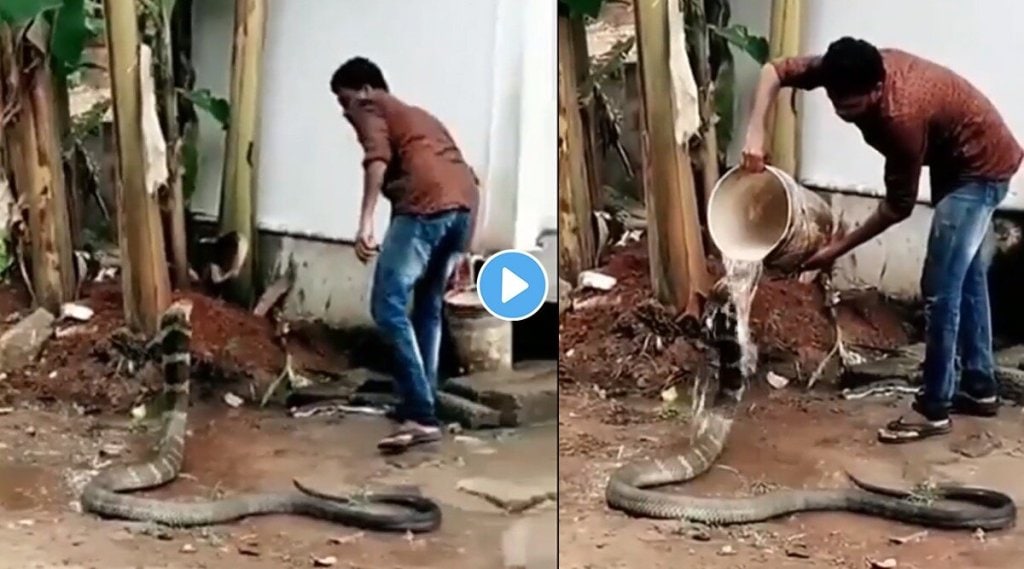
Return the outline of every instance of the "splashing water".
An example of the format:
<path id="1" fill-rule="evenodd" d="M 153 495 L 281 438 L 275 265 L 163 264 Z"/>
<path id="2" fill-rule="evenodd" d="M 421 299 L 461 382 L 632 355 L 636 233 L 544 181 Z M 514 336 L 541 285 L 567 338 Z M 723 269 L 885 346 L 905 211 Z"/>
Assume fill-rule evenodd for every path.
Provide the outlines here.
<path id="1" fill-rule="evenodd" d="M 750 316 L 752 303 L 763 269 L 762 261 L 751 261 L 723 258 L 726 273 L 724 278 L 728 294 L 736 309 L 737 327 L 737 340 L 741 349 L 741 369 L 745 375 L 750 375 L 756 370 L 758 354 L 756 345 L 753 341 L 750 328 Z"/>

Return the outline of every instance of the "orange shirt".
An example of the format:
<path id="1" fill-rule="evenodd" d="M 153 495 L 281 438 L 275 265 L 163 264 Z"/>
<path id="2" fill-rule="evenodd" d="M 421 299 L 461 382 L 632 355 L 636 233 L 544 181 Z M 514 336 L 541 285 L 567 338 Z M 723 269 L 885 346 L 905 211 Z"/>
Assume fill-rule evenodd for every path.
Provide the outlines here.
<path id="1" fill-rule="evenodd" d="M 916 202 L 921 169 L 925 165 L 929 166 L 933 204 L 949 193 L 959 181 L 972 178 L 1002 181 L 1009 180 L 1018 170 L 1024 157 L 1024 151 L 990 100 L 965 79 L 951 70 L 933 62 L 896 49 L 882 49 L 882 55 L 886 74 L 880 106 L 876 112 L 855 122 L 867 143 L 885 156 L 886 200 L 896 213 L 909 214 Z M 810 90 L 822 86 L 821 56 L 805 56 L 773 61 L 782 86 Z"/>
<path id="2" fill-rule="evenodd" d="M 365 153 L 363 161 L 364 166 L 375 161 L 381 161 L 388 164 L 385 183 L 387 187 L 385 195 L 392 203 L 393 212 L 397 214 L 427 215 L 457 209 L 476 209 L 478 180 L 465 160 L 449 132 L 437 118 L 422 109 L 405 103 L 384 91 L 375 91 L 368 98 L 360 100 L 345 114 L 355 130 Z"/>

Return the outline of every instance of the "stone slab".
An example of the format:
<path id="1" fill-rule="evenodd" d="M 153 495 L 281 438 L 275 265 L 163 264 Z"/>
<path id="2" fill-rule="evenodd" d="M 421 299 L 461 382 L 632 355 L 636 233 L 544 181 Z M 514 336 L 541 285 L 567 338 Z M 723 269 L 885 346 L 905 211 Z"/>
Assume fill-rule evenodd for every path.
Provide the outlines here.
<path id="1" fill-rule="evenodd" d="M 464 492 L 484 499 L 507 512 L 514 513 L 522 512 L 547 500 L 557 500 L 557 478 L 553 477 L 549 479 L 541 479 L 529 481 L 512 481 L 480 477 L 460 480 L 457 484 L 457 489 Z"/>

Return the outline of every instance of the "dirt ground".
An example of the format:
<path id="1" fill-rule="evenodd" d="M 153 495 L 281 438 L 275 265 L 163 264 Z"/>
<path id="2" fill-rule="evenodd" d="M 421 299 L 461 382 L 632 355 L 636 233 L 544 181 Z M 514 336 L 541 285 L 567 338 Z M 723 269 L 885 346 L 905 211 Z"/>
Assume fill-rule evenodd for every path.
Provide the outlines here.
<path id="1" fill-rule="evenodd" d="M 556 425 L 510 430 L 494 430 L 448 437 L 436 454 L 391 462 L 380 456 L 375 445 L 393 426 L 383 418 L 364 416 L 291 418 L 280 404 L 258 412 L 250 405 L 232 409 L 220 397 L 230 391 L 252 402 L 282 370 L 287 348 L 296 369 L 309 377 L 334 375 L 350 368 L 350 355 L 364 349 L 361 344 L 346 345 L 318 325 L 293 325 L 283 334 L 284 327 L 230 304 L 194 293 L 187 295 L 194 305 L 192 351 L 198 363 L 184 470 L 178 481 L 152 494 L 175 499 L 204 498 L 245 491 L 288 489 L 293 478 L 336 494 L 377 485 L 413 484 L 442 505 L 444 520 L 440 531 L 421 536 L 382 535 L 300 517 L 272 516 L 199 530 L 170 531 L 82 515 L 76 499 L 83 485 L 102 465 L 144 457 L 155 434 L 133 423 L 128 409 L 151 398 L 162 384 L 155 366 L 138 367 L 140 339 L 124 335 L 120 288 L 117 282 L 90 284 L 80 302 L 95 312 L 84 324 L 60 320 L 35 365 L 0 377 L 0 569 L 57 567 L 270 568 L 314 566 L 314 558 L 334 557 L 343 569 L 438 567 L 477 569 L 503 568 L 505 553 L 525 558 L 530 569 L 555 568 L 556 510 L 549 502 L 514 516 L 456 488 L 460 480 L 476 476 L 502 481 L 547 480 L 554 486 L 556 467 Z M 0 287 L 0 334 L 29 313 L 29 297 L 14 285 Z"/>
<path id="2" fill-rule="evenodd" d="M 686 443 L 689 432 L 685 411 L 670 413 L 658 394 L 672 385 L 684 392 L 706 356 L 694 347 L 679 324 L 651 303 L 643 243 L 616 251 L 602 270 L 620 279 L 611 293 L 584 293 L 562 320 L 560 369 L 559 468 L 560 567 L 570 569 L 632 567 L 678 567 L 682 557 L 686 565 L 712 568 L 871 567 L 870 561 L 897 560 L 899 568 L 958 567 L 1005 569 L 1018 566 L 1024 547 L 1024 533 L 1018 529 L 990 535 L 932 531 L 902 546 L 893 540 L 920 532 L 919 528 L 847 514 L 802 514 L 770 523 L 705 531 L 670 522 L 629 518 L 606 507 L 603 494 L 609 472 L 634 457 L 668 455 Z M 762 492 L 779 487 L 805 488 L 845 486 L 844 468 L 877 483 L 907 487 L 928 480 L 985 485 L 1024 499 L 1024 483 L 1018 474 L 1024 466 L 1024 434 L 1020 408 L 1004 408 L 998 420 L 957 419 L 954 434 L 946 439 L 899 447 L 880 446 L 874 438 L 877 428 L 907 410 L 908 402 L 892 399 L 841 401 L 827 378 L 809 393 L 804 387 L 805 371 L 817 365 L 834 341 L 834 331 L 825 316 L 821 296 L 812 285 L 769 281 L 760 287 L 755 303 L 752 328 L 766 367 L 790 370 L 790 386 L 780 391 L 758 382 L 733 430 L 726 451 L 713 470 L 681 491 L 702 495 L 735 496 Z M 912 313 L 869 294 L 862 294 L 840 307 L 840 328 L 853 346 L 884 350 L 910 342 Z"/>
<path id="3" fill-rule="evenodd" d="M 77 404 L 92 412 L 126 410 L 150 397 L 160 386 L 160 379 L 154 368 L 138 370 L 125 365 L 145 340 L 124 335 L 124 317 L 120 284 L 115 281 L 88 284 L 78 303 L 94 310 L 94 315 L 87 322 L 61 321 L 35 364 L 25 369 L 7 374 L 0 383 L 0 400 L 9 402 L 29 399 Z M 279 375 L 285 364 L 285 352 L 279 327 L 269 318 L 260 317 L 229 303 L 197 293 L 185 293 L 177 296 L 193 303 L 193 329 L 192 348 L 203 375 L 199 387 L 207 392 L 235 390 L 241 396 L 254 399 Z M 331 345 L 315 327 L 308 326 L 294 330 L 286 340 L 295 369 L 330 374 L 348 369 L 348 354 L 343 346 Z M 0 333 L 29 313 L 30 298 L 18 284 L 0 284 Z"/>
<path id="4" fill-rule="evenodd" d="M 278 412 L 253 412 L 209 403 L 193 409 L 183 477 L 154 495 L 184 499 L 245 491 L 288 489 L 294 477 L 329 492 L 344 492 L 375 485 L 415 484 L 442 505 L 445 518 L 439 532 L 414 536 L 363 532 L 317 520 L 286 516 L 251 518 L 234 524 L 194 530 L 154 530 L 138 524 L 102 520 L 79 513 L 75 497 L 79 488 L 105 460 L 127 460 L 142 454 L 150 437 L 132 431 L 122 416 L 86 416 L 70 410 L 20 408 L 0 418 L 0 518 L 1 568 L 20 569 L 51 567 L 104 568 L 273 568 L 314 566 L 312 557 L 335 557 L 339 568 L 375 569 L 441 567 L 480 569 L 503 568 L 502 537 L 514 524 L 526 524 L 526 540 L 517 546 L 528 549 L 533 569 L 554 568 L 556 511 L 550 503 L 520 515 L 506 515 L 484 501 L 456 490 L 457 480 L 469 477 L 523 478 L 553 476 L 556 468 L 554 425 L 521 430 L 478 433 L 472 443 L 449 439 L 439 453 L 422 461 L 390 464 L 376 452 L 375 443 L 390 428 L 384 419 L 360 416 L 295 419 Z M 122 447 L 127 450 L 115 457 L 101 458 L 101 453 Z"/>

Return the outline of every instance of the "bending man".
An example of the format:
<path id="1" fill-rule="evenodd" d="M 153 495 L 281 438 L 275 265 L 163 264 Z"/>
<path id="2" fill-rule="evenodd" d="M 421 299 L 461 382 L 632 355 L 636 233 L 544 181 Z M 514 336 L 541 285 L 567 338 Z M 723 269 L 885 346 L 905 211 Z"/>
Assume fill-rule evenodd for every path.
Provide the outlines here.
<path id="1" fill-rule="evenodd" d="M 763 67 L 744 149 L 743 166 L 756 171 L 764 168 L 766 112 L 782 86 L 808 90 L 824 87 L 837 115 L 860 130 L 866 143 L 885 156 L 884 176 L 886 195 L 876 211 L 860 226 L 815 253 L 805 264 L 806 269 L 826 269 L 839 257 L 910 216 L 915 206 L 922 166 L 929 166 L 934 211 L 921 283 L 926 312 L 926 351 L 923 386 L 912 406 L 918 418 L 899 418 L 878 432 L 882 442 L 905 442 L 948 433 L 951 429 L 950 412 L 989 417 L 998 413 L 987 275 L 993 251 L 989 231 L 993 214 L 1007 194 L 1009 181 L 1021 164 L 1024 152 L 995 107 L 976 87 L 949 69 L 915 55 L 893 49 L 880 50 L 866 41 L 845 37 L 833 42 L 824 55 L 781 59 Z M 962 374 L 955 365 L 959 354 Z"/>
<path id="2" fill-rule="evenodd" d="M 371 313 L 376 323 L 395 348 L 394 379 L 401 402 L 395 414 L 401 424 L 393 434 L 378 443 L 382 451 L 401 451 L 412 445 L 440 440 L 441 434 L 435 408 L 443 299 L 455 265 L 472 240 L 479 195 L 477 180 L 445 126 L 431 114 L 392 95 L 380 69 L 366 58 L 354 58 L 339 66 L 329 84 L 365 151 L 363 197 L 355 249 L 360 260 L 367 263 L 379 249 L 375 239 L 374 214 L 381 191 L 392 204 L 392 217 L 379 251 L 371 296 Z M 407 311 L 411 300 L 413 305 L 410 319 Z"/>

